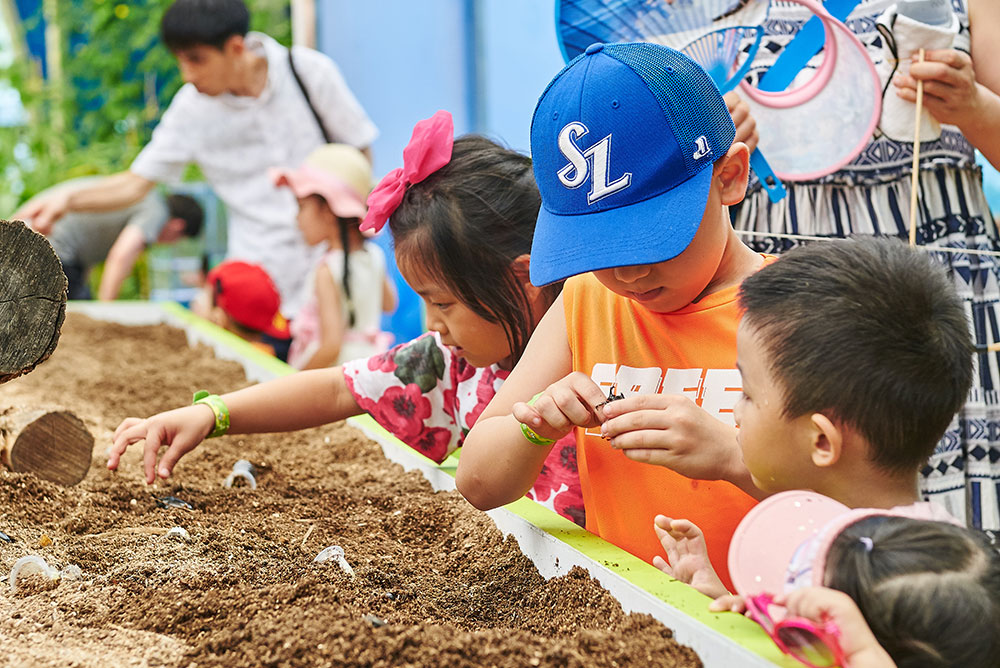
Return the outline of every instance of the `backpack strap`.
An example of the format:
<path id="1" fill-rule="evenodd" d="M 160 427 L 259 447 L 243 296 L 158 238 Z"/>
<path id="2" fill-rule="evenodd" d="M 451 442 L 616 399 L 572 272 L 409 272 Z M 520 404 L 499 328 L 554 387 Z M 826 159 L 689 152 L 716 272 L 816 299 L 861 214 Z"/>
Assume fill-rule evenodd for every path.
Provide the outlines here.
<path id="1" fill-rule="evenodd" d="M 312 102 L 309 94 L 302 80 L 295 67 L 291 47 L 288 50 L 288 60 L 291 72 L 311 112 L 315 119 L 323 137 L 326 143 L 333 143 L 332 139 L 316 109 Z"/>

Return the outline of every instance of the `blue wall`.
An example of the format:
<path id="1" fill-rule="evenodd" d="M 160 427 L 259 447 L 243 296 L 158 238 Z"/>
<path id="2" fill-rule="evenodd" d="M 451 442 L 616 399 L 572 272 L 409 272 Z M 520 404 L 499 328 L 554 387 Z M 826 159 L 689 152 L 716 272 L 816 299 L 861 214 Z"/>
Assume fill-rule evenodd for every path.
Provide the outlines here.
<path id="1" fill-rule="evenodd" d="M 317 2 L 317 47 L 336 61 L 354 93 L 379 128 L 380 136 L 373 146 L 376 178 L 401 165 L 401 155 L 415 122 L 443 108 L 453 113 L 457 134 L 479 132 L 527 153 L 531 114 L 540 93 L 563 64 L 555 39 L 553 0 L 373 0 L 321 0 Z M 419 301 L 392 269 L 400 289 L 400 308 L 388 326 L 402 341 L 421 332 Z M 380 237 L 380 242 L 389 250 L 392 241 Z"/>

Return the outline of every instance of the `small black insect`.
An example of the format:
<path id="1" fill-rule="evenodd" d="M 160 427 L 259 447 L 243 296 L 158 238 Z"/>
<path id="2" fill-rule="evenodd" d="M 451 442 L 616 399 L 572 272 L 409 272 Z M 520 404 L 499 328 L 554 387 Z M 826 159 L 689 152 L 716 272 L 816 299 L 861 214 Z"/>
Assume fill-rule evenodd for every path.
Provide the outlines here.
<path id="1" fill-rule="evenodd" d="M 0 532 L 0 540 L 1 540 L 8 543 L 14 543 L 15 541 L 14 539 L 5 533 L 1 531 Z"/>
<path id="2" fill-rule="evenodd" d="M 625 398 L 623 394 L 617 394 L 617 385 L 613 385 L 609 390 L 608 396 L 606 400 L 602 402 L 595 406 L 595 410 L 599 410 L 605 405 L 614 401 L 620 400 Z"/>
<path id="3" fill-rule="evenodd" d="M 192 504 L 177 497 L 171 496 L 166 496 L 160 497 L 152 495 L 156 502 L 156 505 L 162 508 L 173 508 L 193 511 L 194 507 Z"/>

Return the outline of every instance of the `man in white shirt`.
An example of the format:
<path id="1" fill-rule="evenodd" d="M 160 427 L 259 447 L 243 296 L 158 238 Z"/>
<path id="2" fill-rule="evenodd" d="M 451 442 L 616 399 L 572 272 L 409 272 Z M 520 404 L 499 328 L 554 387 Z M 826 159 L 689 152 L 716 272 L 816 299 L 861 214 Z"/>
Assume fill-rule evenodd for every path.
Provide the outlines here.
<path id="1" fill-rule="evenodd" d="M 335 63 L 322 53 L 302 47 L 285 48 L 266 35 L 249 31 L 249 13 L 243 0 L 177 0 L 164 14 L 160 30 L 163 41 L 176 57 L 185 83 L 164 113 L 150 141 L 128 169 L 89 186 L 32 201 L 13 217 L 30 219 L 34 227 L 44 233 L 66 212 L 101 211 L 123 208 L 140 201 L 158 182 L 177 183 L 188 163 L 196 163 L 228 210 L 228 257 L 262 264 L 268 270 L 282 295 L 282 312 L 291 318 L 298 311 L 301 286 L 312 264 L 310 252 L 296 226 L 297 204 L 289 190 L 273 187 L 266 170 L 271 166 L 297 168 L 313 149 L 325 143 L 324 131 L 330 140 L 359 147 L 370 159 L 369 147 L 378 132 L 348 87 Z"/>

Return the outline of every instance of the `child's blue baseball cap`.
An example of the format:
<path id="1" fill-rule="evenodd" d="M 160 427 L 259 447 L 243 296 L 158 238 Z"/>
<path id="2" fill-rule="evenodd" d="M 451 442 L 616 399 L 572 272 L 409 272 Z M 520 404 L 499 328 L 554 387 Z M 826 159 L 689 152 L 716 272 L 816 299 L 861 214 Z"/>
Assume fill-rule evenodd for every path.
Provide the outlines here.
<path id="1" fill-rule="evenodd" d="M 530 141 L 535 176 L 542 200 L 531 249 L 530 278 L 534 285 L 543 285 L 585 272 L 620 266 L 656 263 L 672 259 L 688 248 L 701 222 L 709 195 L 713 162 L 726 154 L 733 142 L 736 130 L 724 99 L 707 73 L 690 58 L 668 47 L 646 43 L 594 44 L 559 72 L 540 97 L 533 116 Z"/>

